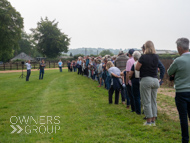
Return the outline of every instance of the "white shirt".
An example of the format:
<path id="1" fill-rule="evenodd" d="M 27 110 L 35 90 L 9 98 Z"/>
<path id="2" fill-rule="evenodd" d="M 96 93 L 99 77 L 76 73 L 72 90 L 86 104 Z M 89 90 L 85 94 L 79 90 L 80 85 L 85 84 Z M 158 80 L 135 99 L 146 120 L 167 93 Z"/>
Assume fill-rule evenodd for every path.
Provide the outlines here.
<path id="1" fill-rule="evenodd" d="M 31 64 L 27 63 L 24 64 L 27 66 L 27 70 L 30 70 L 32 68 Z"/>

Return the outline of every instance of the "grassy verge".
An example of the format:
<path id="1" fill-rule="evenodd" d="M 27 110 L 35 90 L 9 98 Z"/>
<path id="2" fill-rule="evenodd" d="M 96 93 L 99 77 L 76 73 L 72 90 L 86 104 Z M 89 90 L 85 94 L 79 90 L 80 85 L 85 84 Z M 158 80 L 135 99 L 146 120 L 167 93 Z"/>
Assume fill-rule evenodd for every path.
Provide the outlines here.
<path id="1" fill-rule="evenodd" d="M 20 143 L 25 142 L 30 143 L 44 143 L 63 142 L 67 143 L 69 142 L 86 143 L 93 142 L 128 143 L 148 143 L 146 142 L 155 143 L 169 143 L 180 142 L 181 139 L 179 122 L 176 122 L 170 119 L 167 114 L 160 112 L 159 113 L 156 127 L 143 127 L 143 115 L 137 115 L 126 109 L 124 105 L 121 104 L 117 105 L 108 105 L 108 91 L 103 88 L 98 88 L 98 83 L 82 76 L 80 76 L 75 73 L 68 73 L 65 68 L 61 74 L 58 70 L 49 70 L 45 71 L 44 80 L 38 80 L 38 71 L 33 71 L 31 74 L 30 81 L 26 83 L 25 79 L 19 79 L 20 73 L 14 73 L 0 74 L 0 120 L 0 143 Z M 24 130 L 20 133 L 11 133 L 14 129 L 9 125 L 18 125 Z M 22 122 L 20 124 L 18 117 L 24 117 L 33 117 L 34 120 L 31 119 L 27 124 Z M 52 127 L 52 124 L 54 129 L 52 133 L 47 133 L 47 126 Z M 159 98 L 159 102 L 165 101 L 165 98 Z M 48 122 L 47 115 L 52 122 Z M 57 129 L 55 134 L 55 127 L 57 124 Z"/>

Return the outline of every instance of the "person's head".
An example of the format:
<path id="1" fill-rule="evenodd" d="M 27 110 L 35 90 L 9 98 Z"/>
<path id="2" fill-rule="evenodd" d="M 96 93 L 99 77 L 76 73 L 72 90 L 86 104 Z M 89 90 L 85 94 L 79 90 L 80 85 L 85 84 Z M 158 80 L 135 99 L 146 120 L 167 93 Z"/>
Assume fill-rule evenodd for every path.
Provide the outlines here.
<path id="1" fill-rule="evenodd" d="M 114 64 L 110 61 L 108 61 L 106 65 L 106 66 L 107 71 L 109 68 L 114 67 Z"/>
<path id="2" fill-rule="evenodd" d="M 42 63 L 44 63 L 44 60 L 42 58 Z"/>
<path id="3" fill-rule="evenodd" d="M 132 55 L 135 50 L 133 49 L 129 49 L 128 54 L 129 57 L 132 57 Z"/>
<path id="4" fill-rule="evenodd" d="M 141 58 L 141 53 L 138 51 L 134 51 L 133 55 L 132 55 L 135 61 L 139 60 L 140 56 Z"/>
<path id="5" fill-rule="evenodd" d="M 59 61 L 61 62 L 61 58 Z"/>
<path id="6" fill-rule="evenodd" d="M 28 63 L 30 63 L 30 60 L 28 60 Z"/>
<path id="7" fill-rule="evenodd" d="M 145 47 L 143 43 L 143 46 L 141 48 L 144 54 L 145 50 Z"/>
<path id="8" fill-rule="evenodd" d="M 156 54 L 156 51 L 154 45 L 152 41 L 148 41 L 144 44 L 145 48 L 144 54 Z"/>
<path id="9" fill-rule="evenodd" d="M 189 40 L 186 38 L 181 38 L 177 39 L 176 43 L 177 45 L 178 53 L 181 55 L 184 53 L 189 51 Z"/>
<path id="10" fill-rule="evenodd" d="M 118 56 L 124 55 L 124 52 L 123 51 L 119 51 Z"/>

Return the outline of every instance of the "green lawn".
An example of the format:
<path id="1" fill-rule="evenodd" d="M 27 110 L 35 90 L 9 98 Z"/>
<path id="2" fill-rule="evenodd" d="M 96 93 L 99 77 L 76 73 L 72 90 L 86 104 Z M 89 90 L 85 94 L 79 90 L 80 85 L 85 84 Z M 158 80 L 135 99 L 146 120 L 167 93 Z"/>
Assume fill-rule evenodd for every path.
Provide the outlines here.
<path id="1" fill-rule="evenodd" d="M 38 71 L 32 72 L 30 77 L 30 81 L 26 83 L 25 79 L 19 79 L 20 73 L 14 73 L 0 74 L 0 143 L 58 143 L 62 142 L 67 143 L 71 142 L 76 143 L 93 143 L 97 142 L 102 143 L 146 143 L 175 143 L 181 141 L 181 135 L 179 122 L 176 122 L 169 119 L 166 114 L 159 112 L 158 116 L 157 125 L 156 127 L 151 127 L 143 126 L 143 119 L 144 115 L 139 116 L 126 109 L 125 106 L 120 103 L 119 105 L 108 105 L 108 91 L 103 88 L 98 88 L 98 83 L 82 76 L 80 76 L 75 73 L 69 73 L 66 69 L 61 73 L 57 70 L 49 70 L 45 71 L 44 80 L 38 80 Z M 17 128 L 16 125 L 19 125 L 23 130 L 19 133 L 15 132 L 11 133 L 13 130 L 12 125 Z M 28 124 L 21 122 L 20 124 L 19 116 L 22 120 L 23 116 L 30 118 Z M 47 127 L 49 128 L 49 132 L 47 132 Z M 53 126 L 53 131 L 51 134 L 51 130 Z"/>

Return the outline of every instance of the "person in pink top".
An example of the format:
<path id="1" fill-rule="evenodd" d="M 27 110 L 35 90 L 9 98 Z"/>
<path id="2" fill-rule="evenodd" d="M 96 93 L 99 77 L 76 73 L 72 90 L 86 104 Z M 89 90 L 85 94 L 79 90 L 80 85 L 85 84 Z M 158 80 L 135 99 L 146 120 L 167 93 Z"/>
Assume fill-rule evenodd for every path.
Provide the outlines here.
<path id="1" fill-rule="evenodd" d="M 132 84 L 130 79 L 129 78 L 129 73 L 131 70 L 131 68 L 135 61 L 132 55 L 135 50 L 134 49 L 130 49 L 128 52 L 128 56 L 129 58 L 126 64 L 126 81 L 127 93 L 130 99 L 131 107 L 131 112 L 135 112 L 136 111 L 134 97 L 132 93 L 132 89 L 130 88 L 132 88 Z"/>

